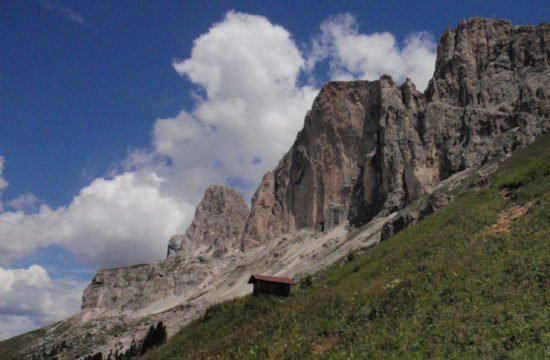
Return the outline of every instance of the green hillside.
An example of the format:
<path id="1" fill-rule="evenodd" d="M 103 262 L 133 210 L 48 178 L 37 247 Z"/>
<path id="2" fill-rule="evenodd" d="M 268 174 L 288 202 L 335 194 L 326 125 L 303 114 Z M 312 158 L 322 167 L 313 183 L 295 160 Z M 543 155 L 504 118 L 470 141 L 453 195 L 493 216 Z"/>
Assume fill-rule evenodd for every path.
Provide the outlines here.
<path id="1" fill-rule="evenodd" d="M 411 228 L 400 233 L 363 254 L 352 254 L 323 272 L 314 275 L 311 287 L 296 287 L 291 297 L 284 299 L 246 297 L 218 304 L 210 308 L 204 316 L 187 326 L 166 344 L 147 355 L 145 359 L 293 359 L 316 358 L 341 359 L 383 358 L 416 359 L 434 358 L 469 359 L 550 359 L 550 136 L 545 136 L 530 147 L 517 153 L 502 164 L 489 188 L 465 191 L 450 205 Z"/>

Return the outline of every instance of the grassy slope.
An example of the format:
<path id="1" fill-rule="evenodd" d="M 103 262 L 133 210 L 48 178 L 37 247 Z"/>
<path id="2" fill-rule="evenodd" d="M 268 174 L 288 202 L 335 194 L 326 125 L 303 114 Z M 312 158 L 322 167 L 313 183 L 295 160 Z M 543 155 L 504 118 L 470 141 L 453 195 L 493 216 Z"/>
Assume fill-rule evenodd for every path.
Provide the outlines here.
<path id="1" fill-rule="evenodd" d="M 38 338 L 44 335 L 45 331 L 42 329 L 37 329 L 39 330 L 32 331 L 0 342 L 0 359 L 4 360 L 4 359 L 8 360 L 12 358 L 16 352 L 24 349 L 26 343 L 33 341 L 33 339 Z"/>
<path id="2" fill-rule="evenodd" d="M 218 304 L 210 308 L 205 316 L 188 325 L 165 345 L 145 357 L 150 360 L 213 358 L 219 359 L 390 358 L 502 358 L 541 359 L 550 357 L 550 313 L 549 309 L 550 267 L 550 136 L 545 136 L 531 147 L 516 154 L 497 172 L 497 179 L 488 189 L 467 191 L 450 205 L 411 228 L 344 264 L 335 265 L 315 275 L 312 289 L 294 289 L 291 297 L 285 300 L 246 297 Z M 486 231 L 513 205 L 528 206 L 527 214 L 512 222 L 508 232 Z M 502 188 L 511 188 L 508 198 L 503 197 Z"/>

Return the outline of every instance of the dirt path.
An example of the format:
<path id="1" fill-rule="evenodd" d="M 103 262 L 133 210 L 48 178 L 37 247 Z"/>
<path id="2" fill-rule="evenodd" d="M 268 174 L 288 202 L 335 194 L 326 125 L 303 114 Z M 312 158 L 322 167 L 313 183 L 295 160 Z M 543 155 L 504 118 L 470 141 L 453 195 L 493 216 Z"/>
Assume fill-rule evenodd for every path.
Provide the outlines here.
<path id="1" fill-rule="evenodd" d="M 484 230 L 481 235 L 483 236 L 488 235 L 494 235 L 502 233 L 506 233 L 510 232 L 510 227 L 513 222 L 518 219 L 526 215 L 531 204 L 529 203 L 524 206 L 514 203 L 512 205 L 502 210 L 497 216 L 497 222 Z M 506 189 L 502 189 L 500 194 L 504 200 L 510 201 L 510 192 Z"/>

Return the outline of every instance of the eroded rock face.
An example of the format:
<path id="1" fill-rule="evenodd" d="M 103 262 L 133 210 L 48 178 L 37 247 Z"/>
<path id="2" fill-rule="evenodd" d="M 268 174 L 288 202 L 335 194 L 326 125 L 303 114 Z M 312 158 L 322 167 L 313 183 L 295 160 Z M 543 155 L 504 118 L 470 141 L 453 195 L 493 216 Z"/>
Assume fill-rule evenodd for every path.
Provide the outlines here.
<path id="1" fill-rule="evenodd" d="M 398 209 L 409 201 L 424 193 L 438 177 L 426 169 L 424 150 L 418 132 L 418 112 L 424 108 L 424 95 L 416 90 L 413 84 L 409 81 L 399 87 L 390 77 L 384 77 L 379 81 L 332 82 L 324 86 L 306 117 L 304 127 L 291 149 L 281 161 L 276 169 L 265 176 L 252 201 L 251 215 L 248 221 L 243 240 L 243 249 L 288 232 L 307 227 L 322 231 L 348 221 L 360 223 L 371 218 L 383 209 Z"/>
<path id="2" fill-rule="evenodd" d="M 201 283 L 209 274 L 211 265 L 199 259 L 186 259 L 177 255 L 160 262 L 110 269 L 102 269 L 97 272 L 90 285 L 85 288 L 82 298 L 82 309 L 92 309 L 110 312 L 130 313 L 146 307 L 169 296 L 176 296 L 193 289 Z"/>
<path id="3" fill-rule="evenodd" d="M 187 255 L 211 255 L 215 257 L 220 257 L 231 249 L 239 248 L 241 236 L 242 236 L 249 210 L 241 194 L 230 188 L 215 185 L 208 188 L 196 210 L 194 218 L 184 235 L 175 235 L 170 239 L 168 247 L 168 256 L 180 252 Z"/>
<path id="4" fill-rule="evenodd" d="M 530 92 L 538 99 L 532 99 L 540 106 L 530 106 L 530 109 L 544 107 L 546 114 L 549 103 L 543 104 L 537 96 L 537 89 L 543 85 L 548 85 L 549 79 L 539 77 L 544 73 L 548 74 L 550 23 L 543 23 L 538 26 L 514 26 L 507 20 L 473 18 L 462 21 L 456 29 L 448 29 L 439 40 L 435 72 L 427 92 L 430 101 L 436 101 L 459 107 L 474 105 L 488 109 L 509 112 L 515 109 L 520 110 Z M 540 97 L 546 98 L 548 94 L 541 88 Z"/>
<path id="5" fill-rule="evenodd" d="M 428 106 L 425 111 L 424 129 L 422 138 L 427 147 L 435 148 L 434 160 L 437 160 L 443 178 L 465 168 L 476 167 L 492 159 L 499 157 L 533 141 L 538 135 L 549 130 L 550 102 L 550 23 L 544 23 L 538 26 L 513 26 L 509 21 L 490 19 L 475 18 L 463 21 L 456 29 L 447 30 L 439 42 L 435 73 L 427 89 Z"/>
<path id="6" fill-rule="evenodd" d="M 365 82 L 336 82 L 324 86 L 314 103 L 312 109 L 306 116 L 304 128 L 298 135 L 294 144 L 275 170 L 266 174 L 252 200 L 251 215 L 247 223 L 243 245 L 245 249 L 254 245 L 288 232 L 305 227 L 313 227 L 320 230 L 324 227 L 330 227 L 346 220 L 354 183 L 358 175 L 357 164 L 367 152 L 366 144 L 361 144 L 369 105 L 362 100 L 370 98 L 369 94 L 378 91 L 377 87 Z"/>
<path id="7" fill-rule="evenodd" d="M 446 31 L 439 42 L 436 69 L 425 96 L 408 80 L 400 87 L 385 75 L 378 81 L 333 82 L 324 86 L 306 117 L 304 127 L 290 150 L 275 169 L 265 176 L 252 201 L 252 207 L 241 246 L 246 249 L 288 232 L 309 227 L 321 231 L 346 221 L 354 225 L 364 224 L 374 217 L 401 209 L 432 189 L 438 182 L 461 170 L 477 167 L 532 142 L 539 135 L 550 130 L 550 22 L 536 26 L 513 26 L 509 21 L 474 18 L 461 22 L 458 28 Z"/>

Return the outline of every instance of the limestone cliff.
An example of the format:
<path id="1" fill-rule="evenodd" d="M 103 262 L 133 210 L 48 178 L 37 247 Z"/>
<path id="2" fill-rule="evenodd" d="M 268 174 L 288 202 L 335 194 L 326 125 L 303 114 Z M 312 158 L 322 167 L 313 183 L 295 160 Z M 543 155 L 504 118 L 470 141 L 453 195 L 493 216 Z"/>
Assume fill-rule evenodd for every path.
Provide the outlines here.
<path id="1" fill-rule="evenodd" d="M 304 127 L 290 150 L 275 169 L 267 174 L 253 197 L 251 211 L 242 240 L 242 248 L 247 249 L 289 232 L 304 228 L 325 230 L 346 221 L 356 226 L 365 223 L 374 217 L 398 210 L 430 191 L 435 184 L 461 170 L 477 167 L 529 143 L 550 128 L 550 23 L 544 23 L 538 26 L 514 26 L 508 21 L 491 19 L 473 18 L 461 22 L 458 28 L 446 31 L 439 42 L 436 69 L 425 96 L 408 80 L 400 86 L 387 76 L 375 81 L 333 82 L 324 86 L 306 117 Z"/>
<path id="2" fill-rule="evenodd" d="M 262 242 L 288 232 L 307 227 L 321 231 L 345 222 L 359 220 L 358 196 L 364 198 L 369 205 L 367 210 L 372 216 L 384 208 L 397 208 L 403 205 L 406 193 L 416 196 L 424 192 L 432 181 L 413 181 L 414 173 L 422 170 L 422 144 L 416 131 L 418 111 L 424 107 L 424 97 L 409 81 L 400 88 L 388 77 L 384 77 L 379 81 L 332 82 L 324 86 L 306 117 L 304 126 L 291 149 L 281 161 L 276 169 L 265 176 L 252 201 L 251 215 L 247 223 L 243 247 L 248 248 L 256 242 Z"/>

